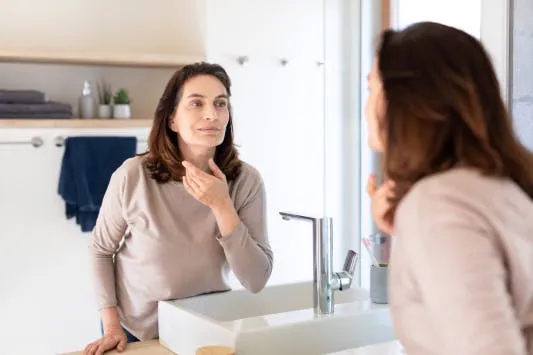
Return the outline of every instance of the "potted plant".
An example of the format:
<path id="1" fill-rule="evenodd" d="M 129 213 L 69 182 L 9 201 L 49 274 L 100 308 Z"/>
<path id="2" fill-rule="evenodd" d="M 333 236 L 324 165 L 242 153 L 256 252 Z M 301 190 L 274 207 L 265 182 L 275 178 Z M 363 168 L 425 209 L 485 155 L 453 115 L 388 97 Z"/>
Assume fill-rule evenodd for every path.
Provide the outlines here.
<path id="1" fill-rule="evenodd" d="M 98 94 L 99 98 L 99 118 L 111 118 L 112 114 L 112 105 L 111 107 L 112 93 L 111 86 L 103 81 L 102 85 L 97 85 Z"/>
<path id="2" fill-rule="evenodd" d="M 131 118 L 131 109 L 130 105 L 131 103 L 128 92 L 125 88 L 120 88 L 115 94 L 113 98 L 114 103 L 113 112 L 113 118 Z"/>

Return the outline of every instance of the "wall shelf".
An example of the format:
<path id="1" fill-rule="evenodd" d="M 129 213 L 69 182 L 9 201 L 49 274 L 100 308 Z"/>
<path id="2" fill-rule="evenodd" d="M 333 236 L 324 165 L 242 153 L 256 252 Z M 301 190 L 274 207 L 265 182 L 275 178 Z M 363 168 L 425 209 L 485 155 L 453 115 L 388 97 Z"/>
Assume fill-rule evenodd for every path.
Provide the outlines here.
<path id="1" fill-rule="evenodd" d="M 151 127 L 153 120 L 151 119 L 96 119 L 85 119 L 74 118 L 70 119 L 0 119 L 0 129 L 5 128 L 136 128 Z"/>
<path id="2" fill-rule="evenodd" d="M 0 49 L 0 61 L 5 62 L 44 63 L 59 64 L 88 65 L 120 66 L 145 67 L 175 68 L 195 62 L 205 60 L 205 56 L 199 55 L 154 54 L 144 53 L 115 53 L 69 52 L 38 50 L 18 50 Z"/>

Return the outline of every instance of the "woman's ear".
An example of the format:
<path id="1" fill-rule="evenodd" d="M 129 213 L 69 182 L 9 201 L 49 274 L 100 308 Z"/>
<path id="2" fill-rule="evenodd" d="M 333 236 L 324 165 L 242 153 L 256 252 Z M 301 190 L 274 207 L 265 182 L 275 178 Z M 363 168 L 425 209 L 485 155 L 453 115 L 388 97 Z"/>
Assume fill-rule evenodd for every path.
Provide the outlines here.
<path id="1" fill-rule="evenodd" d="M 175 113 L 169 118 L 168 123 L 168 127 L 173 131 L 177 133 L 178 129 L 176 122 Z"/>

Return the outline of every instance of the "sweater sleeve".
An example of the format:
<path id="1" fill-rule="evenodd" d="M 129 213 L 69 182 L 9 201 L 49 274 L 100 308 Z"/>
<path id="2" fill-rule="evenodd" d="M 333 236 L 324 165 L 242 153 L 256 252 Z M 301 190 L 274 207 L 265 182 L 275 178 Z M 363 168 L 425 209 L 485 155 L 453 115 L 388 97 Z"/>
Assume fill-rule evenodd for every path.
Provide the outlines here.
<path id="1" fill-rule="evenodd" d="M 117 305 L 113 257 L 119 248 L 119 245 L 127 229 L 127 223 L 123 216 L 122 199 L 126 177 L 120 168 L 113 173 L 104 196 L 97 220 L 91 236 L 91 241 L 89 246 L 93 281 L 96 294 L 97 306 L 99 310 L 108 307 Z"/>
<path id="2" fill-rule="evenodd" d="M 271 274 L 273 262 L 273 254 L 267 236 L 266 207 L 265 187 L 261 179 L 251 190 L 244 203 L 237 211 L 241 221 L 235 230 L 229 235 L 219 238 L 219 241 L 224 250 L 227 260 L 235 275 L 244 287 L 252 292 L 259 292 L 266 284 Z"/>
<path id="3" fill-rule="evenodd" d="M 464 190 L 449 188 L 420 190 L 402 207 L 397 222 L 397 235 L 403 239 L 405 256 L 413 267 L 413 274 L 420 291 L 420 296 L 428 315 L 432 321 L 432 331 L 437 333 L 444 346 L 440 353 L 462 355 L 526 355 L 526 350 L 519 323 L 515 315 L 511 297 L 506 287 L 507 277 L 503 254 L 492 229 L 481 209 L 490 207 L 473 203 L 475 196 L 464 197 Z"/>

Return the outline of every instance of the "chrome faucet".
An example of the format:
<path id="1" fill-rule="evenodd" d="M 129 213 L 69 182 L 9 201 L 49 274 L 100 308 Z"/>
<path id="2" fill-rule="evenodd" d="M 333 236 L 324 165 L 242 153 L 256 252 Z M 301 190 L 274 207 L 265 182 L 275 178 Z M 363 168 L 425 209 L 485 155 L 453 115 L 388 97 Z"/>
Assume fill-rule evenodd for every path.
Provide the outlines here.
<path id="1" fill-rule="evenodd" d="M 312 222 L 313 226 L 313 298 L 315 314 L 322 315 L 334 313 L 334 291 L 342 291 L 350 288 L 358 260 L 358 255 L 354 250 L 349 250 L 346 257 L 342 272 L 332 272 L 332 219 L 328 217 L 318 218 L 290 213 L 284 212 L 279 212 L 284 220 L 298 219 Z"/>

